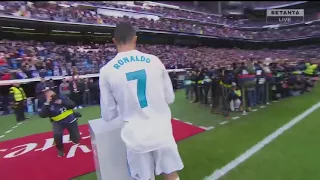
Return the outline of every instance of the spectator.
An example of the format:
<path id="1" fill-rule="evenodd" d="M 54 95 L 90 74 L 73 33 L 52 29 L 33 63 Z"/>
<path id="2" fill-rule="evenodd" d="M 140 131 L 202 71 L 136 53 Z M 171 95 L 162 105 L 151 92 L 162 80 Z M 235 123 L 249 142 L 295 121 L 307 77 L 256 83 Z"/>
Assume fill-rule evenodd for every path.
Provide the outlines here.
<path id="1" fill-rule="evenodd" d="M 47 73 L 45 69 L 41 69 L 39 75 L 42 79 L 43 78 L 47 76 Z"/>
<path id="2" fill-rule="evenodd" d="M 64 79 L 63 77 L 63 80 L 59 87 L 59 92 L 60 94 L 70 98 L 71 91 L 70 88 L 70 84 L 65 77 Z"/>
<path id="3" fill-rule="evenodd" d="M 78 109 L 82 109 L 81 102 L 82 98 L 81 100 L 80 84 L 80 80 L 77 77 L 73 76 L 72 75 L 72 79 L 70 83 L 71 89 L 71 94 L 70 99 L 74 101 L 76 105 L 75 109 L 80 108 Z"/>
<path id="4" fill-rule="evenodd" d="M 51 78 L 47 84 L 47 87 L 50 87 L 48 88 L 57 94 L 57 85 L 56 87 L 55 83 L 52 78 Z"/>
<path id="5" fill-rule="evenodd" d="M 37 98 L 37 102 L 39 102 L 35 104 L 37 104 L 36 109 L 39 111 L 42 107 L 45 101 L 45 98 L 44 93 L 46 86 L 47 88 L 47 83 L 45 78 L 43 77 L 41 77 L 40 81 L 36 86 L 36 90 L 35 88 Z"/>
<path id="6" fill-rule="evenodd" d="M 85 78 L 83 83 L 82 84 L 83 88 L 82 86 L 81 88 L 83 96 L 83 105 L 89 105 L 93 104 L 91 102 L 92 95 L 90 91 L 90 87 L 92 86 L 91 82 L 87 79 L 89 78 Z"/>
<path id="7" fill-rule="evenodd" d="M 55 66 L 53 70 L 53 75 L 56 76 L 60 76 L 61 74 L 60 75 L 60 70 L 58 66 Z"/>
<path id="8" fill-rule="evenodd" d="M 11 72 L 10 74 L 8 70 L 4 70 L 4 72 L 2 73 L 0 73 L 1 75 L 1 80 L 11 80 Z"/>
<path id="9" fill-rule="evenodd" d="M 91 85 L 92 86 L 89 86 L 90 91 L 92 95 L 92 103 L 95 104 L 99 104 L 100 102 L 100 91 L 98 81 L 93 81 L 93 79 L 90 79 L 89 81 Z"/>
<path id="10" fill-rule="evenodd" d="M 27 79 L 28 77 L 21 69 L 17 69 L 16 73 L 15 74 L 15 79 Z"/>

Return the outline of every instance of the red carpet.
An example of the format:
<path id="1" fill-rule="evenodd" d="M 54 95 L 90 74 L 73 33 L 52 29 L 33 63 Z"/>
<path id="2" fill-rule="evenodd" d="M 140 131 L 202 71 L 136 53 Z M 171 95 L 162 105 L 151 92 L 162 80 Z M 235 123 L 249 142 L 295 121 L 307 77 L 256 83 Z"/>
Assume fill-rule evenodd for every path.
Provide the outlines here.
<path id="1" fill-rule="evenodd" d="M 95 171 L 90 139 L 89 134 L 88 125 L 81 125 L 80 129 L 82 139 L 80 147 L 71 143 L 65 143 L 65 157 L 61 158 L 57 158 L 56 149 L 52 145 L 53 141 L 52 136 L 52 132 L 48 132 L 11 140 L 0 142 L 0 179 L 5 180 L 20 180 L 24 179 L 35 180 L 66 180 L 85 174 Z M 173 131 L 176 141 L 180 141 L 196 134 L 203 132 L 205 130 L 176 120 L 172 120 Z M 69 136 L 65 138 L 69 141 Z"/>

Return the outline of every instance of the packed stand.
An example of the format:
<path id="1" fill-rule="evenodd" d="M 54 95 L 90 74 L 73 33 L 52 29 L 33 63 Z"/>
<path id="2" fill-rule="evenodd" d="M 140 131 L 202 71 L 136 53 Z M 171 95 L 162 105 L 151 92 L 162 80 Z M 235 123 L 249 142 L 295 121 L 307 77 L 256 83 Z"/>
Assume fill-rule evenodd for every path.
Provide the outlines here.
<path id="1" fill-rule="evenodd" d="M 91 74 L 98 73 L 100 68 L 116 55 L 116 50 L 114 45 L 109 43 L 103 44 L 96 44 L 80 46 L 65 45 L 61 45 L 50 42 L 20 41 L 12 41 L 4 40 L 0 42 L 0 70 L 1 80 L 19 79 L 23 79 L 39 77 L 66 76 L 76 74 Z M 146 45 L 138 44 L 138 50 L 159 56 L 168 69 L 219 65 L 227 65 L 231 62 L 245 60 L 252 58 L 262 60 L 269 58 L 274 60 L 281 59 L 286 59 L 290 62 L 296 62 L 302 60 L 311 60 L 315 61 L 320 60 L 319 50 L 319 46 L 311 47 L 280 50 L 252 50 L 230 49 L 218 49 L 203 47 L 192 48 L 180 46 L 164 45 Z"/>
<path id="2" fill-rule="evenodd" d="M 150 19 L 141 16 L 140 18 L 125 16 L 121 17 L 109 16 L 101 14 L 97 14 L 96 11 L 71 6 L 66 7 L 48 3 L 38 3 L 31 5 L 21 5 L 23 1 L 18 1 L 16 2 L 2 2 L 0 3 L 3 7 L 0 13 L 8 15 L 21 16 L 29 18 L 47 20 L 62 21 L 97 24 L 115 25 L 122 21 L 128 21 L 140 28 L 155 30 L 170 31 L 192 33 L 203 35 L 207 35 L 228 38 L 236 38 L 258 40 L 278 40 L 311 36 L 320 35 L 320 25 L 312 25 L 287 29 L 270 29 L 262 31 L 248 31 L 238 30 L 231 27 L 218 27 L 213 25 L 183 20 L 161 18 L 159 19 Z"/>
<path id="3" fill-rule="evenodd" d="M 180 10 L 187 11 L 194 13 L 207 13 L 207 15 L 212 16 L 210 15 L 214 14 L 218 15 L 219 14 L 218 5 L 219 2 L 218 1 L 214 2 L 211 2 L 213 7 L 214 6 L 217 8 L 213 9 L 209 9 L 206 7 L 195 5 L 194 6 L 194 1 L 151 1 L 153 2 L 157 2 L 162 4 L 178 6 Z"/>
<path id="4" fill-rule="evenodd" d="M 277 100 L 288 97 L 295 96 L 311 91 L 314 86 L 318 75 L 319 67 L 319 61 L 313 60 L 301 60 L 293 64 L 288 60 L 282 58 L 289 54 L 294 55 L 289 59 L 295 62 L 294 56 L 303 56 L 307 57 L 306 54 L 311 47 L 303 47 L 291 50 L 291 53 L 284 50 L 280 51 L 255 51 L 250 52 L 255 54 L 247 54 L 251 51 L 220 49 L 206 53 L 210 49 L 206 48 L 194 48 L 196 49 L 177 48 L 173 58 L 184 58 L 176 61 L 168 58 L 171 56 L 158 56 L 166 62 L 174 61 L 173 66 L 176 67 L 180 65 L 187 64 L 191 66 L 192 70 L 187 73 L 184 78 L 185 96 L 192 103 L 199 103 L 205 105 L 211 106 L 212 113 L 222 114 L 229 119 L 231 111 L 241 111 L 245 113 L 270 102 L 270 100 Z M 26 111 L 33 113 L 39 111 L 45 102 L 44 91 L 50 89 L 60 95 L 67 96 L 76 103 L 75 109 L 90 105 L 95 105 L 99 104 L 99 94 L 100 96 L 98 81 L 93 79 L 81 79 L 76 75 L 68 79 L 64 78 L 61 82 L 41 78 L 41 81 L 36 85 L 35 92 L 36 95 L 34 99 L 28 99 L 23 95 L 26 102 Z M 2 109 L 6 115 L 12 111 L 9 106 L 10 96 L 1 96 Z M 174 71 L 170 75 L 175 90 L 179 88 L 178 77 Z M 146 47 L 139 46 L 140 51 L 142 49 L 146 52 L 152 51 L 156 53 L 161 53 L 157 51 L 161 46 Z M 282 59 L 274 59 L 268 58 L 263 60 L 264 54 L 271 54 Z M 218 59 L 214 59 L 211 57 L 226 57 L 225 61 Z M 21 121 L 25 120 L 24 115 L 20 120 L 17 115 L 17 121 Z M 168 50 L 174 47 L 167 46 L 162 48 Z M 19 84 L 13 83 L 15 87 L 22 88 Z M 193 55 L 192 59 L 188 59 L 189 55 Z M 209 55 L 208 59 L 203 58 Z M 184 53 L 190 51 L 190 54 Z M 205 54 L 205 56 L 200 55 Z"/>
<path id="5" fill-rule="evenodd" d="M 266 22 L 265 23 L 265 19 L 258 21 L 253 21 L 249 20 L 245 21 L 230 19 L 221 16 L 217 13 L 204 13 L 202 7 L 198 6 L 189 5 L 187 9 L 186 4 L 192 4 L 192 2 L 164 2 L 166 1 L 160 3 L 175 5 L 181 7 L 181 9 L 177 9 L 158 6 L 152 5 L 154 6 L 146 6 L 146 7 L 128 4 L 121 4 L 113 2 L 102 2 L 92 1 L 90 2 L 86 1 L 82 1 L 81 4 L 103 6 L 110 7 L 114 8 L 132 10 L 138 12 L 153 13 L 159 15 L 164 18 L 182 18 L 187 19 L 191 21 L 198 21 L 202 22 L 211 23 L 225 24 L 233 26 L 261 26 L 270 24 Z M 255 1 L 252 2 L 254 7 L 266 7 L 276 5 L 280 5 L 292 3 L 294 1 Z M 305 21 L 309 21 L 319 19 L 315 14 L 305 16 Z M 183 10 L 185 9 L 193 10 L 194 11 Z M 294 20 L 290 23 L 296 23 Z M 216 4 L 212 4 L 214 5 L 219 6 Z M 70 2 L 65 2 L 70 4 Z"/>
<path id="6" fill-rule="evenodd" d="M 298 1 L 245 1 L 250 4 L 255 8 L 265 8 L 273 6 L 277 6 L 290 4 Z"/>
<path id="7" fill-rule="evenodd" d="M 9 41 L 5 40 L 0 42 L 0 60 L 2 80 L 17 79 L 24 79 L 37 77 L 54 76 L 65 76 L 75 74 L 89 74 L 98 73 L 100 68 L 105 64 L 107 59 L 111 59 L 115 53 L 115 48 L 109 48 L 112 44 L 102 45 L 94 45 L 89 47 L 75 46 L 60 45 L 50 42 L 45 42 L 43 43 L 31 41 L 27 42 L 23 41 Z"/>

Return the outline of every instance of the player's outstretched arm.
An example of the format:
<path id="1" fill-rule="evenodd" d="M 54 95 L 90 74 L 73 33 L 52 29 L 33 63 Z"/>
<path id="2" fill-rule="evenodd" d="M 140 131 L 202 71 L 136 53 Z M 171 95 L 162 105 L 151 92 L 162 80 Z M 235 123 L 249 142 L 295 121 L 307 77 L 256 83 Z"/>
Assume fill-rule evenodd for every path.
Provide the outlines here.
<path id="1" fill-rule="evenodd" d="M 118 116 L 117 106 L 113 96 L 111 92 L 110 84 L 109 83 L 105 73 L 102 72 L 104 71 L 100 71 L 99 78 L 100 97 L 101 116 L 103 120 L 107 121 L 108 122 L 114 119 Z"/>

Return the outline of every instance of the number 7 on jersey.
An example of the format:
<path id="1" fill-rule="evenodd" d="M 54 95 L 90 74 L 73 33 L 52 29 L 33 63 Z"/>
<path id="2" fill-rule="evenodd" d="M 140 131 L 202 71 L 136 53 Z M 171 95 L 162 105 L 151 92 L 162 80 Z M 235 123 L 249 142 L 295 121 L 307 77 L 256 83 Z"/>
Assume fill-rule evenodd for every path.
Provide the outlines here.
<path id="1" fill-rule="evenodd" d="M 143 70 L 140 70 L 132 72 L 126 73 L 126 75 L 127 81 L 136 80 L 137 80 L 137 95 L 139 103 L 141 108 L 144 108 L 148 106 L 148 103 L 146 97 L 146 82 L 147 78 L 146 76 L 146 72 L 143 68 Z"/>

